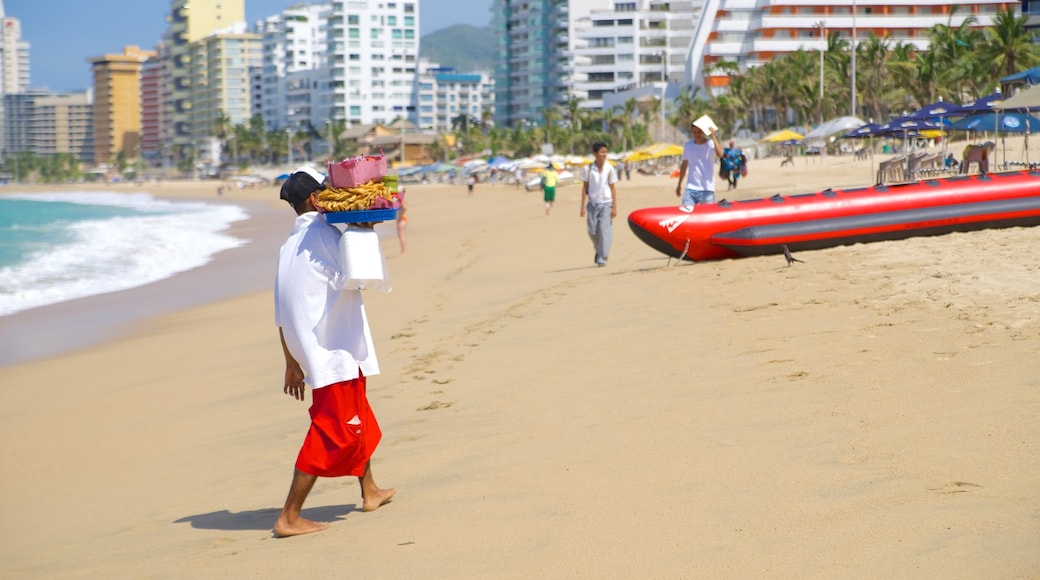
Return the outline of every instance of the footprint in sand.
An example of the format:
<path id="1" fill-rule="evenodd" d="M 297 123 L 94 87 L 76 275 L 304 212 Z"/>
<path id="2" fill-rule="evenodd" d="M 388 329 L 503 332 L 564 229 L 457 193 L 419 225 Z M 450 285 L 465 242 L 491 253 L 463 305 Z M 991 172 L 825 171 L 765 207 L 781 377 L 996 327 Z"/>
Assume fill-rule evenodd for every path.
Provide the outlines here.
<path id="1" fill-rule="evenodd" d="M 427 405 L 422 407 L 417 408 L 417 411 L 427 411 L 450 407 L 455 403 L 451 402 L 442 402 L 438 400 L 434 400 L 434 401 Z"/>
<path id="2" fill-rule="evenodd" d="M 980 489 L 984 486 L 979 484 L 968 482 L 955 481 L 948 483 L 942 488 L 930 488 L 929 491 L 942 494 L 966 493 Z"/>

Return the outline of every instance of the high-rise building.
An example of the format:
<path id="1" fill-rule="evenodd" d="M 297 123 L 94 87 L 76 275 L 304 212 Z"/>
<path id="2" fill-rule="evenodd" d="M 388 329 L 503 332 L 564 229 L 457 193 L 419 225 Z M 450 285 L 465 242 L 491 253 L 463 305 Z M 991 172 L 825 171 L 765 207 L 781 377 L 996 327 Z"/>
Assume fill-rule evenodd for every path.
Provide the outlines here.
<path id="1" fill-rule="evenodd" d="M 52 94 L 45 89 L 29 89 L 21 93 L 4 95 L 4 107 L 8 113 L 4 119 L 6 134 L 5 150 L 9 152 L 30 152 L 40 156 L 71 154 L 84 163 L 94 163 L 93 126 L 93 97 L 90 91 L 76 93 Z"/>
<path id="2" fill-rule="evenodd" d="M 380 123 L 389 125 L 395 120 L 408 118 L 419 53 L 419 19 L 418 0 L 400 2 L 358 2 L 334 0 L 328 23 L 328 77 L 320 80 L 321 99 L 312 121 L 318 128 L 330 119 L 345 120 L 351 125 Z"/>
<path id="3" fill-rule="evenodd" d="M 327 86 L 329 76 L 327 46 L 328 25 L 332 11 L 332 3 L 293 6 L 258 23 L 255 30 L 262 35 L 262 57 L 259 102 L 266 129 L 275 130 L 291 127 L 296 130 L 313 122 L 314 111 L 322 97 L 319 87 L 323 84 Z"/>
<path id="4" fill-rule="evenodd" d="M 574 73 L 571 57 L 575 47 L 575 22 L 587 16 L 593 8 L 601 7 L 606 3 L 602 0 L 494 0 L 492 7 L 492 29 L 498 39 L 495 76 L 495 120 L 497 124 L 511 127 L 521 123 L 539 124 L 543 118 L 542 110 L 555 106 L 564 107 L 574 88 Z"/>
<path id="5" fill-rule="evenodd" d="M 142 63 L 140 87 L 141 141 L 140 149 L 142 158 L 152 161 L 160 160 L 163 147 L 162 132 L 164 109 L 162 103 L 162 59 L 158 56 L 154 56 Z"/>
<path id="6" fill-rule="evenodd" d="M 138 46 L 126 46 L 121 54 L 110 54 L 88 59 L 93 71 L 94 91 L 93 139 L 94 143 L 94 158 L 96 163 L 112 163 L 121 151 L 128 161 L 140 156 L 141 119 L 141 73 L 144 62 L 156 55 L 154 51 L 142 51 Z"/>
<path id="7" fill-rule="evenodd" d="M 191 156 L 195 146 L 192 140 L 191 113 L 192 81 L 191 74 L 192 44 L 220 30 L 227 29 L 236 23 L 245 22 L 245 0 L 196 1 L 182 0 L 170 0 L 171 9 L 160 53 L 164 61 L 163 92 L 164 115 L 163 140 L 174 151 L 166 150 L 165 155 L 173 154 L 179 159 Z"/>
<path id="8" fill-rule="evenodd" d="M 20 20 L 5 14 L 2 1 L 0 1 L 0 94 L 13 94 L 23 92 L 29 88 L 30 80 L 29 50 L 31 44 L 21 39 L 21 27 Z"/>
<path id="9" fill-rule="evenodd" d="M 260 35 L 245 32 L 245 24 L 241 23 L 227 31 L 217 32 L 193 43 L 191 74 L 192 81 L 190 122 L 192 140 L 196 143 L 203 139 L 221 135 L 229 131 L 232 126 L 248 123 L 251 111 L 250 94 L 250 67 L 259 65 L 261 60 Z"/>
<path id="10" fill-rule="evenodd" d="M 822 35 L 837 32 L 843 39 L 860 41 L 872 34 L 926 49 L 929 44 L 928 31 L 935 25 L 961 26 L 968 17 L 976 18 L 975 27 L 991 26 L 998 10 L 1008 6 L 1018 11 L 1019 2 L 1003 0 L 919 0 L 912 2 L 889 0 L 857 0 L 825 3 L 790 0 L 706 0 L 702 18 L 697 21 L 689 53 L 684 84 L 705 88 L 716 94 L 728 85 L 728 77 L 723 71 L 713 72 L 711 66 L 725 60 L 734 63 L 743 71 L 763 64 L 799 49 L 818 50 L 826 46 Z"/>
<path id="11" fill-rule="evenodd" d="M 449 67 L 441 67 L 421 60 L 414 90 L 414 110 L 409 119 L 419 130 L 435 130 L 441 132 L 450 132 L 460 115 L 465 115 L 470 123 L 482 123 L 483 111 L 490 111 L 494 96 L 494 79 L 488 72 L 460 73 Z"/>
<path id="12" fill-rule="evenodd" d="M 692 42 L 694 23 L 700 16 L 705 0 L 678 2 L 667 0 L 625 0 L 608 2 L 609 7 L 592 10 L 590 15 L 575 20 L 575 47 L 573 53 L 575 75 L 573 95 L 583 100 L 582 107 L 598 109 L 605 107 L 604 96 L 609 102 L 611 95 L 643 87 L 643 93 L 662 98 L 669 82 L 677 82 L 683 77 L 688 53 Z"/>
<path id="13" fill-rule="evenodd" d="M 21 38 L 21 25 L 19 19 L 7 16 L 4 10 L 2 0 L 0 0 L 0 95 L 19 94 L 28 90 L 30 82 L 29 52 L 30 44 Z M 0 123 L 0 146 L 4 146 L 7 141 L 6 128 L 9 123 L 5 122 Z M 0 100 L 0 119 L 4 119 L 5 113 L 2 100 Z M 8 151 L 5 145 L 4 152 Z"/>

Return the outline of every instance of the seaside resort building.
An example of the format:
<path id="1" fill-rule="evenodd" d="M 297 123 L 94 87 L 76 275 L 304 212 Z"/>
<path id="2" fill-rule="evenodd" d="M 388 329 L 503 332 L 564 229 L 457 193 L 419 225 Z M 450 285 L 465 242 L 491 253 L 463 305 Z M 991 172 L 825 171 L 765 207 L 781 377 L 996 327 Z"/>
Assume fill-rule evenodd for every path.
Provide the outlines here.
<path id="1" fill-rule="evenodd" d="M 850 2 L 812 3 L 787 0 L 706 0 L 701 18 L 696 22 L 688 56 L 689 67 L 683 80 L 687 85 L 703 87 L 713 94 L 724 92 L 728 84 L 728 76 L 721 72 L 713 71 L 711 65 L 724 61 L 735 62 L 741 71 L 763 64 L 800 48 L 807 50 L 825 50 L 827 35 L 836 30 L 842 38 L 856 41 L 867 39 L 870 34 L 913 45 L 920 49 L 928 48 L 928 30 L 936 25 L 948 25 L 955 28 L 971 16 L 977 20 L 976 27 L 991 26 L 998 10 L 1006 6 L 1016 10 L 1021 6 L 1018 1 L 994 0 L 951 1 L 947 0 L 854 0 Z"/>
<path id="2" fill-rule="evenodd" d="M 558 19 L 538 20 L 542 13 L 538 2 L 524 4 L 499 0 L 494 25 L 501 38 L 495 118 L 507 121 L 532 117 L 531 109 L 562 102 L 559 85 L 533 86 L 530 80 L 540 75 L 565 81 L 568 94 L 583 100 L 583 108 L 620 109 L 628 99 L 636 99 L 641 109 L 653 102 L 667 108 L 683 90 L 700 90 L 713 96 L 725 92 L 730 78 L 715 66 L 726 61 L 744 71 L 800 49 L 816 51 L 826 48 L 826 34 L 835 31 L 843 38 L 865 40 L 871 33 L 923 49 L 928 47 L 928 29 L 938 24 L 956 27 L 972 16 L 977 20 L 976 27 L 989 26 L 1000 7 L 1018 8 L 1019 3 L 1002 0 L 951 1 L 947 0 L 860 0 L 837 2 L 806 2 L 802 0 L 612 0 L 577 6 L 571 1 L 568 26 Z M 675 141 L 677 137 L 665 127 L 651 128 L 656 139 Z M 552 38 L 555 43 L 538 43 L 544 38 Z M 542 58 L 547 53 L 561 58 Z"/>
<path id="3" fill-rule="evenodd" d="M 441 67 L 421 60 L 415 84 L 412 111 L 409 119 L 419 130 L 432 130 L 446 133 L 452 131 L 460 115 L 466 115 L 470 124 L 477 125 L 483 121 L 482 112 L 491 110 L 494 96 L 494 79 L 488 73 L 459 73 L 450 67 Z"/>
<path id="4" fill-rule="evenodd" d="M 108 54 L 88 60 L 92 67 L 94 88 L 93 121 L 94 163 L 111 163 L 121 151 L 126 161 L 139 157 L 141 127 L 141 74 L 144 62 L 156 55 L 151 51 L 143 51 L 137 46 L 126 46 L 121 54 Z"/>
<path id="5" fill-rule="evenodd" d="M 495 62 L 495 121 L 498 125 L 511 127 L 526 124 L 539 124 L 543 122 L 543 110 L 556 106 L 564 109 L 575 88 L 575 73 L 572 58 L 576 46 L 575 23 L 596 8 L 615 3 L 602 0 L 493 0 L 491 28 L 498 40 Z"/>
<path id="6" fill-rule="evenodd" d="M 161 103 L 164 108 L 162 116 L 162 137 L 164 162 L 171 157 L 177 160 L 195 158 L 198 148 L 192 125 L 193 92 L 192 59 L 195 53 L 192 44 L 219 31 L 228 29 L 236 23 L 245 22 L 245 0 L 222 0 L 218 2 L 194 2 L 187 0 L 171 0 L 171 11 L 167 18 L 168 27 L 163 37 L 159 52 L 163 63 L 161 84 L 162 92 Z"/>

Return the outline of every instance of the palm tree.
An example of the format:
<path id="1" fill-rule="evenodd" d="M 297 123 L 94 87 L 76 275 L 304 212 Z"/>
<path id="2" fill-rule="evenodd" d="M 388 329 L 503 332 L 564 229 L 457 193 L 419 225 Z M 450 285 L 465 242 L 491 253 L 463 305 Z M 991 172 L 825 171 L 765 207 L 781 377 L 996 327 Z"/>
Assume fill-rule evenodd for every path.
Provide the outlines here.
<path id="1" fill-rule="evenodd" d="M 1040 60 L 1040 48 L 1034 43 L 1031 35 L 1026 28 L 1027 15 L 1016 16 L 1012 7 L 1007 7 L 998 11 L 994 20 L 994 25 L 985 29 L 985 35 L 989 45 L 983 52 L 988 55 L 997 76 L 1009 75 L 1019 72 L 1020 68 L 1030 68 L 1037 65 Z"/>

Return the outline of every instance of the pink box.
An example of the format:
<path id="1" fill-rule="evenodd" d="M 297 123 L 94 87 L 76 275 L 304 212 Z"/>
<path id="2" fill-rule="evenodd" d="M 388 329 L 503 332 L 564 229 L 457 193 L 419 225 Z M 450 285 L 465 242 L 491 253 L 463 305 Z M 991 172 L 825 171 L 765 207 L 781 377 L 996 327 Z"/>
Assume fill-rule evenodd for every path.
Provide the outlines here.
<path id="1" fill-rule="evenodd" d="M 345 159 L 339 162 L 328 161 L 328 178 L 331 185 L 336 188 L 345 188 L 354 187 L 368 182 L 374 179 L 379 180 L 387 171 L 387 165 L 385 155 L 379 155 Z"/>

